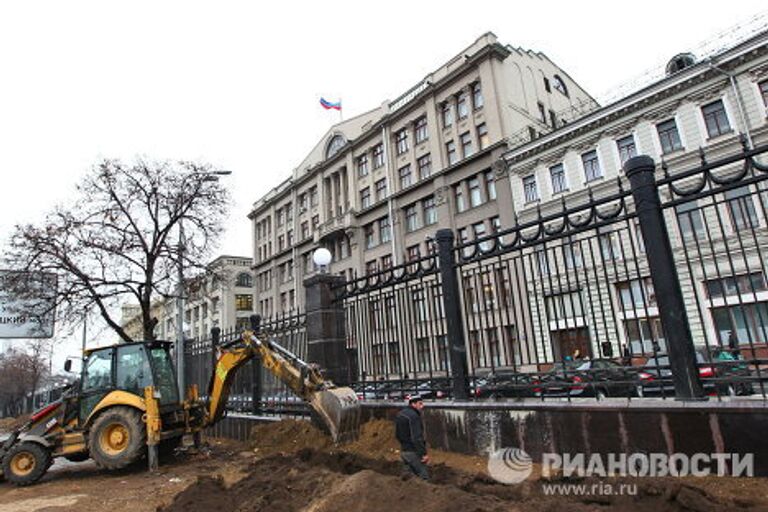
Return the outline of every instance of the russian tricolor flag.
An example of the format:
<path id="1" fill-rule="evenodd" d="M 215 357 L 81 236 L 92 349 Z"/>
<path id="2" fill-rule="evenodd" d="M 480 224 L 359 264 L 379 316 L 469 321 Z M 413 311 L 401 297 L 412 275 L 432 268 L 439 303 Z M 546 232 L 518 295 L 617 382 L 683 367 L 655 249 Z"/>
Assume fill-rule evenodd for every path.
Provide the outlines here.
<path id="1" fill-rule="evenodd" d="M 323 108 L 327 110 L 332 109 L 340 111 L 341 109 L 341 102 L 330 102 L 324 99 L 324 98 L 320 98 L 320 103 Z"/>

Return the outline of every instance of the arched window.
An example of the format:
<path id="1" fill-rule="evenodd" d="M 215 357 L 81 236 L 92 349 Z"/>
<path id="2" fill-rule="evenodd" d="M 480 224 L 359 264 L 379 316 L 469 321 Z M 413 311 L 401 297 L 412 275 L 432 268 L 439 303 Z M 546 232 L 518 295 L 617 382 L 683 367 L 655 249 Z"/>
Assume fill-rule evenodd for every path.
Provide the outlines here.
<path id="1" fill-rule="evenodd" d="M 557 90 L 566 96 L 568 96 L 568 91 L 566 86 L 563 80 L 558 75 L 554 75 L 552 82 L 552 86 Z"/>
<path id="2" fill-rule="evenodd" d="M 251 274 L 246 272 L 242 272 L 237 275 L 236 286 L 241 287 L 253 287 L 253 279 Z"/>
<path id="3" fill-rule="evenodd" d="M 332 157 L 339 152 L 340 149 L 346 144 L 346 140 L 340 135 L 335 135 L 329 142 L 326 151 L 326 160 Z"/>

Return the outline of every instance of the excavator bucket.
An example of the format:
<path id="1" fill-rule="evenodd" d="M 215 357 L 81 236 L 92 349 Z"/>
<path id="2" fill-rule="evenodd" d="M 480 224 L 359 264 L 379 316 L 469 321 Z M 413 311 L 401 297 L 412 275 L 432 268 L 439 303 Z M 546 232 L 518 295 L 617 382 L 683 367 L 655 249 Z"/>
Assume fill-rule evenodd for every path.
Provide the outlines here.
<path id="1" fill-rule="evenodd" d="M 312 393 L 309 401 L 311 406 L 318 414 L 327 427 L 332 438 L 335 443 L 341 444 L 353 441 L 359 437 L 361 410 L 356 393 L 350 387 L 337 387 Z"/>

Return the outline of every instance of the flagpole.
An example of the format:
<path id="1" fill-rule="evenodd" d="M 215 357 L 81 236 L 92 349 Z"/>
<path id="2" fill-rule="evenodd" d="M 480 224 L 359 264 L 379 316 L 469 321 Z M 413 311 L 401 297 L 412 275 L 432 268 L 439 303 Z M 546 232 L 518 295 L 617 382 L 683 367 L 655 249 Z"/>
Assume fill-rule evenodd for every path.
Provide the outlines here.
<path id="1" fill-rule="evenodd" d="M 340 123 L 343 122 L 343 106 L 342 99 L 343 98 L 339 97 L 339 107 L 340 105 L 339 111 L 339 115 L 340 119 L 339 121 Z"/>

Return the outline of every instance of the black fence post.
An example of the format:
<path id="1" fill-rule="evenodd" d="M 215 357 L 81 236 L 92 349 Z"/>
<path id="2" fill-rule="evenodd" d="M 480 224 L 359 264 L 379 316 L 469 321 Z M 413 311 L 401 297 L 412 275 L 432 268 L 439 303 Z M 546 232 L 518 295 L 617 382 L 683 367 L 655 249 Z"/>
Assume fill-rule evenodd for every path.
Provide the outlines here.
<path id="1" fill-rule="evenodd" d="M 444 310 L 446 318 L 447 339 L 450 350 L 450 359 L 453 395 L 454 399 L 465 400 L 469 398 L 468 374 L 467 361 L 466 357 L 467 353 L 463 325 L 459 291 L 459 285 L 456 273 L 456 262 L 454 250 L 454 235 L 452 229 L 439 229 L 436 234 L 436 239 L 438 246 L 438 255 Z"/>
<path id="2" fill-rule="evenodd" d="M 307 347 L 307 362 L 317 364 L 322 368 L 324 375 L 338 385 L 350 385 L 350 366 L 346 346 L 346 331 L 345 314 L 343 303 L 338 299 L 339 293 L 345 282 L 344 277 L 321 273 L 308 278 L 304 282 L 306 296 L 306 325 Z"/>
<path id="3" fill-rule="evenodd" d="M 697 368 L 695 350 L 682 292 L 675 264 L 670 241 L 663 215 L 654 174 L 655 162 L 650 156 L 640 155 L 629 159 L 624 165 L 625 174 L 629 180 L 647 256 L 652 281 L 656 294 L 661 321 L 666 341 L 676 398 L 680 400 L 699 400 L 706 399 Z"/>

